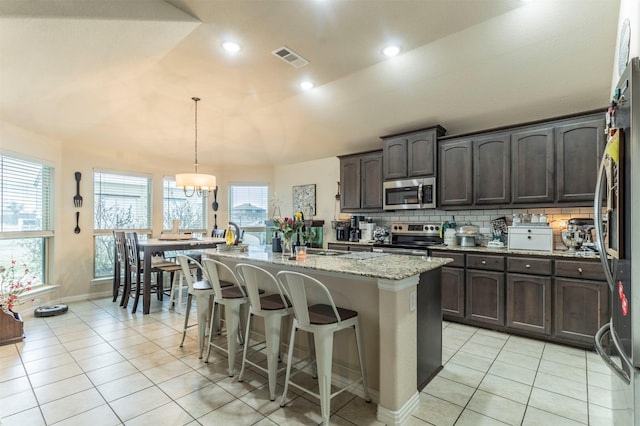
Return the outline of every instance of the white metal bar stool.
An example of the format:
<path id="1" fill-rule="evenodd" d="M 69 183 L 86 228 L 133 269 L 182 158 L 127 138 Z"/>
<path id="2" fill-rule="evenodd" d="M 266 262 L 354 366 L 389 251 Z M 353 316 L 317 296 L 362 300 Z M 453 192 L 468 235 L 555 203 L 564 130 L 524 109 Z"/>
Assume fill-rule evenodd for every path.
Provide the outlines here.
<path id="1" fill-rule="evenodd" d="M 203 267 L 196 261 L 188 256 L 178 255 L 177 260 L 182 270 L 182 274 L 187 282 L 188 290 L 185 319 L 180 347 L 183 347 L 187 329 L 192 326 L 188 325 L 190 311 L 193 297 L 195 296 L 196 300 L 197 317 L 199 352 L 199 358 L 201 359 L 203 355 L 207 317 L 211 297 L 215 294 L 210 282 L 206 280 L 200 281 L 195 281 L 190 264 L 194 264 L 203 271 L 203 277 L 208 277 Z"/>
<path id="2" fill-rule="evenodd" d="M 246 289 L 249 301 L 249 308 L 247 319 L 244 349 L 242 359 L 242 364 L 238 379 L 242 381 L 246 363 L 268 373 L 270 397 L 271 401 L 275 400 L 277 374 L 285 368 L 278 370 L 278 363 L 280 351 L 281 324 L 284 317 L 293 313 L 293 307 L 284 294 L 282 288 L 272 274 L 261 268 L 253 265 L 240 263 L 235 268 L 236 272 Z M 247 354 L 250 343 L 251 320 L 254 315 L 264 318 L 265 340 L 253 345 L 254 353 L 266 348 L 267 358 L 267 365 L 266 369 L 249 359 Z M 262 289 L 264 294 L 259 294 Z"/>
<path id="3" fill-rule="evenodd" d="M 314 278 L 304 274 L 292 271 L 280 271 L 276 276 L 279 283 L 284 287 L 287 296 L 293 304 L 294 314 L 289 347 L 285 385 L 280 407 L 286 406 L 286 395 L 289 384 L 301 390 L 320 399 L 321 411 L 324 426 L 329 424 L 330 408 L 331 399 L 356 384 L 362 382 L 366 402 L 371 401 L 366 383 L 366 376 L 362 340 L 359 327 L 358 312 L 348 309 L 336 307 L 330 292 L 321 282 Z M 352 327 L 354 328 L 361 373 L 361 378 L 355 380 L 331 394 L 331 378 L 334 332 Z M 319 390 L 317 394 L 293 382 L 291 371 L 292 361 L 295 339 L 295 332 L 297 328 L 313 334 L 314 346 L 311 350 L 315 353 Z M 309 293 L 320 299 L 325 303 L 316 303 L 308 299 Z"/>
<path id="4" fill-rule="evenodd" d="M 207 258 L 203 260 L 203 265 L 214 291 L 214 302 L 211 309 L 211 318 L 216 318 L 218 305 L 224 306 L 225 323 L 227 342 L 227 347 L 225 348 L 215 343 L 213 338 L 214 332 L 214 321 L 211 321 L 209 333 L 208 348 L 205 362 L 208 363 L 212 346 L 227 354 L 228 360 L 228 376 L 232 377 L 234 374 L 235 357 L 238 349 L 238 336 L 242 337 L 240 326 L 240 307 L 248 302 L 248 298 L 245 291 L 241 286 L 233 270 L 226 265 L 214 259 Z M 220 276 L 222 271 L 230 277 L 233 285 L 222 288 Z"/>

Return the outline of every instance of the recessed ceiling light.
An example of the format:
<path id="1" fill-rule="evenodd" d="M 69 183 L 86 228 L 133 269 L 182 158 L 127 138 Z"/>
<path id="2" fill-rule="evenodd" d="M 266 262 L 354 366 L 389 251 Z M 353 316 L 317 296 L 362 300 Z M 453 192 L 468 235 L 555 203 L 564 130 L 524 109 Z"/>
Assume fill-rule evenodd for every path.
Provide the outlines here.
<path id="1" fill-rule="evenodd" d="M 387 57 L 392 57 L 397 56 L 400 52 L 401 50 L 399 46 L 395 45 L 390 45 L 383 48 L 382 53 Z"/>
<path id="2" fill-rule="evenodd" d="M 222 43 L 223 48 L 228 52 L 232 53 L 236 53 L 240 51 L 240 45 L 234 42 L 230 41 L 226 41 Z"/>
<path id="3" fill-rule="evenodd" d="M 299 85 L 302 90 L 309 90 L 313 88 L 314 87 L 314 83 L 310 81 L 306 80 L 300 83 L 300 85 Z"/>

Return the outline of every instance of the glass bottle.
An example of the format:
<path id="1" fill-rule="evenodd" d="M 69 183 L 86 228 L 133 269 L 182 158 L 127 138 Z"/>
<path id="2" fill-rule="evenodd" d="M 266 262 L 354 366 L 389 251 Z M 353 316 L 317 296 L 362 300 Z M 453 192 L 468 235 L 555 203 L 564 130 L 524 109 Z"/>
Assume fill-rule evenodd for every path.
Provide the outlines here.
<path id="1" fill-rule="evenodd" d="M 225 237 L 226 245 L 231 246 L 233 246 L 235 242 L 235 237 L 231 226 L 229 226 L 225 234 Z"/>

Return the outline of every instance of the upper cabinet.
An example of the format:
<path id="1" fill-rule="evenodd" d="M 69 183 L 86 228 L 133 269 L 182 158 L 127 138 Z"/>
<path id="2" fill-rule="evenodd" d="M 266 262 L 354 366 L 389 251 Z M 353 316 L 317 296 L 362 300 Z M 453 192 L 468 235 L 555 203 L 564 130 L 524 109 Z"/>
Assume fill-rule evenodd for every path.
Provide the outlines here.
<path id="1" fill-rule="evenodd" d="M 594 113 L 568 118 L 551 120 L 535 124 L 452 138 L 443 138 L 438 142 L 439 168 L 438 172 L 439 208 L 482 208 L 487 205 L 507 207 L 516 206 L 520 208 L 563 205 L 580 206 L 592 205 L 599 161 L 604 148 L 604 113 Z"/>
<path id="2" fill-rule="evenodd" d="M 479 138 L 473 141 L 473 161 L 474 165 L 473 169 L 474 201 L 475 204 L 502 204 L 509 203 L 511 199 L 510 164 L 510 140 L 508 134 L 497 134 Z"/>
<path id="3" fill-rule="evenodd" d="M 340 209 L 345 212 L 376 211 L 381 211 L 383 202 L 382 195 L 382 151 L 374 151 L 372 152 L 343 156 L 340 157 L 340 178 L 342 193 L 340 199 Z"/>
<path id="4" fill-rule="evenodd" d="M 437 151 L 436 144 L 437 138 L 445 134 L 445 129 L 440 126 L 434 127 L 415 132 L 405 134 L 383 137 L 384 180 L 389 180 L 429 176 L 434 176 L 436 173 L 436 155 Z"/>
<path id="5" fill-rule="evenodd" d="M 442 207 L 449 206 L 462 206 L 471 205 L 473 201 L 472 194 L 472 174 L 473 170 L 472 165 L 472 143 L 471 139 L 457 139 L 439 143 L 439 160 L 438 187 L 439 201 L 438 205 Z"/>
<path id="6" fill-rule="evenodd" d="M 513 173 L 513 203 L 528 203 L 553 202 L 554 198 L 553 186 L 554 180 L 554 150 L 553 131 L 552 127 L 543 126 L 527 130 L 513 132 L 511 136 L 512 146 L 511 166 Z"/>
<path id="7" fill-rule="evenodd" d="M 600 114 L 597 115 L 569 121 L 555 128 L 556 156 L 556 188 L 558 201 L 590 201 L 594 200 L 598 167 L 605 143 L 604 136 L 604 121 Z"/>

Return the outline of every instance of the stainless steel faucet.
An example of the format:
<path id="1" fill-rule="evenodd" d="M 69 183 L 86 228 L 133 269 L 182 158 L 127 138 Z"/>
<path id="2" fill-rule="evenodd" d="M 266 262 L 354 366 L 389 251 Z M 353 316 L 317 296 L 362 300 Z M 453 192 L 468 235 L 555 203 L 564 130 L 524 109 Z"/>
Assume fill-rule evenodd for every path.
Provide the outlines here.
<path id="1" fill-rule="evenodd" d="M 234 245 L 238 245 L 241 241 L 241 230 L 239 226 L 234 222 L 228 222 L 229 226 L 231 226 L 235 228 L 235 241 Z"/>

